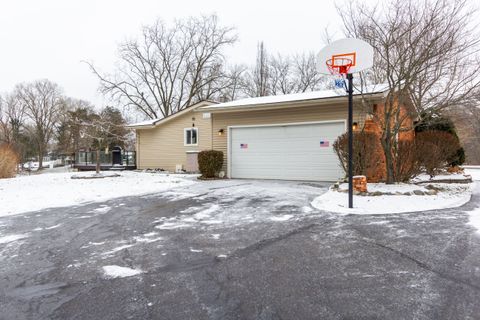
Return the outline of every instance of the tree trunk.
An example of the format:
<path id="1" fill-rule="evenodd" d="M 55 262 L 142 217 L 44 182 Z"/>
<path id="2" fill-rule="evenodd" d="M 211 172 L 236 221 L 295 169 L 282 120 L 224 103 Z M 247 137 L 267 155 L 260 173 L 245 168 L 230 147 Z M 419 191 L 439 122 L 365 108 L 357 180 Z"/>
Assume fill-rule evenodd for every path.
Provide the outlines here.
<path id="1" fill-rule="evenodd" d="M 100 150 L 101 149 L 97 148 L 96 153 L 96 174 L 99 174 L 100 172 Z"/>
<path id="2" fill-rule="evenodd" d="M 385 131 L 382 138 L 382 146 L 385 158 L 386 178 L 386 184 L 392 184 L 395 182 L 394 171 L 394 163 L 392 153 L 392 147 L 390 138 L 391 134 L 390 132 L 386 131 Z"/>
<path id="3" fill-rule="evenodd" d="M 39 156 L 38 162 L 39 160 L 38 171 L 39 171 L 43 169 L 43 161 L 44 151 L 42 146 L 40 146 L 38 152 L 38 158 Z"/>

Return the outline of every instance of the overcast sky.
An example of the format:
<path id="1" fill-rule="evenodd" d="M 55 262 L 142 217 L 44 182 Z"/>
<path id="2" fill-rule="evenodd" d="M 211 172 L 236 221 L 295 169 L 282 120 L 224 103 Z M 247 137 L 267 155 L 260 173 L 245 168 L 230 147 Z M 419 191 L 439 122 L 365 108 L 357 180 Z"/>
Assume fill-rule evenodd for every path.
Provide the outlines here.
<path id="1" fill-rule="evenodd" d="M 38 79 L 47 78 L 59 84 L 68 96 L 88 100 L 100 107 L 106 102 L 97 91 L 98 81 L 82 60 L 90 60 L 104 72 L 112 71 L 116 56 L 117 44 L 127 38 L 139 36 L 141 25 L 151 24 L 157 17 L 169 21 L 178 18 L 216 13 L 222 24 L 235 27 L 239 37 L 238 43 L 226 52 L 230 62 L 250 64 L 254 62 L 257 42 L 263 40 L 267 49 L 271 53 L 289 54 L 298 52 L 319 51 L 322 47 L 322 33 L 327 26 L 340 37 L 339 28 L 340 24 L 333 1 L 308 0 L 282 1 L 243 0 L 239 1 L 217 0 L 187 1 L 175 0 L 3 0 L 0 9 L 0 94 L 10 91 L 16 83 L 32 81 Z"/>

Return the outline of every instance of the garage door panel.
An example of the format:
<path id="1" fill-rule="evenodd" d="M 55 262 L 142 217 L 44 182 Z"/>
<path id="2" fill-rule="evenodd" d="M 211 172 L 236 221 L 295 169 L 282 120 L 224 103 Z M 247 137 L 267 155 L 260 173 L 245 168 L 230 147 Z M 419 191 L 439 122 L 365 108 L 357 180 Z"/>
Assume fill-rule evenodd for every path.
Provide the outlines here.
<path id="1" fill-rule="evenodd" d="M 230 158 L 231 174 L 232 178 L 250 178 L 333 181 L 341 177 L 343 173 L 332 147 L 333 143 L 338 136 L 344 132 L 344 121 L 335 123 L 279 126 L 232 128 L 230 132 L 231 160 Z M 320 146 L 320 140 L 329 141 L 329 147 Z"/>

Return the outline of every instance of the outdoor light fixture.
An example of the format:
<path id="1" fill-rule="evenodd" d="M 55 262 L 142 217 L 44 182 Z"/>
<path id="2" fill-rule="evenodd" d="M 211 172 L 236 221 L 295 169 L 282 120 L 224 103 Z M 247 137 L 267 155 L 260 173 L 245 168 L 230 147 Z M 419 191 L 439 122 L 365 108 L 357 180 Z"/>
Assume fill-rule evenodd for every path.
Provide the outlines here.
<path id="1" fill-rule="evenodd" d="M 352 126 L 353 131 L 354 130 L 357 130 L 358 128 L 358 123 L 356 122 L 354 122 Z"/>
<path id="2" fill-rule="evenodd" d="M 219 129 L 218 131 L 218 135 L 221 136 L 223 135 L 224 131 L 224 129 Z"/>

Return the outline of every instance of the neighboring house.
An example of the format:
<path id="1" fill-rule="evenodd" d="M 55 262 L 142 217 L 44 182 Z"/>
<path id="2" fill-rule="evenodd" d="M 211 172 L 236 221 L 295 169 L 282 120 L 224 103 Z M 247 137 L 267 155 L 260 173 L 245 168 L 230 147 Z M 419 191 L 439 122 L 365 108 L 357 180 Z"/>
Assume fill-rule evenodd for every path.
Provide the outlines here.
<path id="1" fill-rule="evenodd" d="M 344 176 L 341 166 L 332 146 L 337 137 L 346 131 L 347 117 L 347 97 L 344 90 L 329 90 L 304 93 L 243 99 L 225 103 L 202 102 L 165 119 L 130 125 L 137 131 L 137 168 L 160 168 L 174 172 L 179 165 L 187 171 L 196 171 L 196 152 L 211 149 L 223 151 L 225 159 L 223 169 L 229 178 L 239 178 L 301 180 L 334 181 Z M 357 128 L 362 128 L 373 110 L 362 110 L 360 101 L 361 95 L 357 93 L 354 97 L 354 122 Z M 376 108 L 384 101 L 387 91 L 383 85 L 369 90 L 362 95 Z M 190 144 L 193 134 L 198 137 L 194 145 Z"/>

